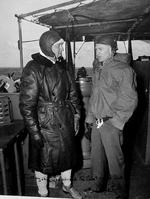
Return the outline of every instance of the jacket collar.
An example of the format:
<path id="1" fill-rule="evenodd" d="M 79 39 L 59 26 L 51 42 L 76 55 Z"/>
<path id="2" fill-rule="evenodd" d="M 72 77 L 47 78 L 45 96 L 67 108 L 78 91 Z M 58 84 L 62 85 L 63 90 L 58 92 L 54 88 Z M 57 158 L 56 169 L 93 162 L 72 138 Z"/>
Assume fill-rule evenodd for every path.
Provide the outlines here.
<path id="1" fill-rule="evenodd" d="M 113 61 L 113 57 L 108 58 L 104 63 L 103 61 L 103 66 L 101 67 L 106 66 L 111 62 Z"/>
<path id="2" fill-rule="evenodd" d="M 37 53 L 35 54 L 34 54 L 31 56 L 33 60 L 40 64 L 45 66 L 47 67 L 51 67 L 55 64 L 51 63 L 53 62 L 51 61 L 45 57 L 40 54 L 41 53 Z"/>

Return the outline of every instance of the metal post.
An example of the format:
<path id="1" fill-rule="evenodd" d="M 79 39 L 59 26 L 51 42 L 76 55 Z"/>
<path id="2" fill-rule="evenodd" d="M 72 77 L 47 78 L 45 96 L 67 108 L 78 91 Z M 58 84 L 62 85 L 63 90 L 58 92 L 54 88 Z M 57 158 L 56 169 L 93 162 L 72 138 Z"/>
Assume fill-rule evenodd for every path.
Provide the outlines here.
<path id="1" fill-rule="evenodd" d="M 75 39 L 73 42 L 73 57 L 74 59 L 73 62 L 75 68 L 75 62 L 76 54 L 75 47 L 76 49 L 75 43 Z"/>
<path id="2" fill-rule="evenodd" d="M 19 43 L 20 57 L 20 68 L 23 69 L 23 53 L 22 40 L 22 31 L 21 24 L 21 20 L 18 16 L 18 20 L 19 34 Z"/>
<path id="3" fill-rule="evenodd" d="M 96 59 L 96 37 L 94 37 L 94 59 Z"/>
<path id="4" fill-rule="evenodd" d="M 133 60 L 132 47 L 131 38 L 131 34 L 129 32 L 128 37 L 128 53 L 130 53 L 131 57 L 131 62 Z"/>

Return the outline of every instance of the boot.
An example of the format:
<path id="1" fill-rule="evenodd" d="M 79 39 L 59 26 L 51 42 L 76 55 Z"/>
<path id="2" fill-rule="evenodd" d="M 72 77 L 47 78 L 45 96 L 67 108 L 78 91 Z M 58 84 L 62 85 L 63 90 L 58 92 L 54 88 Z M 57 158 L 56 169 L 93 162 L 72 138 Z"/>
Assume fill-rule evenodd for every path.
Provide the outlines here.
<path id="1" fill-rule="evenodd" d="M 63 184 L 63 188 L 62 188 L 65 193 L 69 193 L 72 197 L 72 198 L 77 199 L 82 199 L 82 197 L 80 193 L 72 186 L 64 186 Z"/>

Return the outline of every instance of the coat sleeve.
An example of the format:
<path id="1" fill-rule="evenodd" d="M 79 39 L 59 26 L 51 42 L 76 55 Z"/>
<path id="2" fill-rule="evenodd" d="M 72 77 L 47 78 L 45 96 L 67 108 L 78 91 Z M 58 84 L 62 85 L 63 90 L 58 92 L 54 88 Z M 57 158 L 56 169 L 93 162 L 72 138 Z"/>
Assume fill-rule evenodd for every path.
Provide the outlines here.
<path id="1" fill-rule="evenodd" d="M 96 83 L 95 79 L 96 77 L 95 72 L 92 76 L 92 83 L 90 96 L 88 104 L 87 113 L 85 120 L 86 123 L 93 123 L 94 121 L 94 117 L 92 112 L 91 111 L 91 103 L 93 95 L 93 89 L 95 86 L 95 81 Z"/>
<path id="2" fill-rule="evenodd" d="M 38 119 L 36 108 L 38 100 L 38 85 L 37 76 L 33 69 L 31 64 L 28 64 L 23 70 L 21 78 L 20 88 L 19 105 L 20 111 L 25 123 L 26 127 L 27 128 L 29 133 L 36 134 L 38 134 L 40 131 Z"/>
<path id="3" fill-rule="evenodd" d="M 74 81 L 71 76 L 69 74 L 68 72 L 68 74 L 70 81 L 71 85 L 70 88 L 69 99 L 72 105 L 74 110 L 74 114 L 78 117 L 80 118 L 80 113 L 81 115 L 80 111 L 80 107 L 81 109 L 80 104 L 79 95 L 78 94 L 75 83 L 75 79 Z"/>
<path id="4" fill-rule="evenodd" d="M 127 68 L 129 69 L 123 71 L 119 84 L 120 88 L 118 92 L 118 96 L 114 107 L 114 116 L 110 121 L 114 126 L 122 130 L 126 122 L 129 120 L 133 113 L 137 105 L 138 99 L 137 93 L 136 90 L 136 75 L 134 71 L 130 68 Z"/>

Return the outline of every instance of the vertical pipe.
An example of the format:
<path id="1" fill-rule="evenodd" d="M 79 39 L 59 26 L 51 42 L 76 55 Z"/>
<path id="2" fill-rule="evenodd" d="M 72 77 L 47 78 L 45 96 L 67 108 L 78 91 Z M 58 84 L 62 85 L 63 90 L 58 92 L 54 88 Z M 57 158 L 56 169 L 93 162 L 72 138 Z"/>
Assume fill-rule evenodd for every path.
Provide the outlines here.
<path id="1" fill-rule="evenodd" d="M 94 35 L 94 59 L 96 59 L 96 47 L 95 49 L 96 45 L 96 37 Z"/>
<path id="2" fill-rule="evenodd" d="M 76 78 L 76 74 L 75 61 L 76 54 L 75 49 L 75 39 L 73 42 L 73 59 L 74 57 L 73 63 L 75 72 L 75 76 Z"/>
<path id="3" fill-rule="evenodd" d="M 129 32 L 128 37 L 128 52 L 131 56 L 131 61 L 133 61 L 132 47 L 131 38 L 131 34 Z"/>
<path id="4" fill-rule="evenodd" d="M 18 18 L 18 22 L 19 34 L 19 43 L 20 57 L 20 68 L 23 69 L 23 54 L 22 41 L 22 32 L 21 23 L 21 19 Z"/>
<path id="5" fill-rule="evenodd" d="M 75 66 L 75 58 L 76 54 L 75 49 L 75 39 L 73 42 L 73 54 L 74 60 L 73 61 Z"/>

